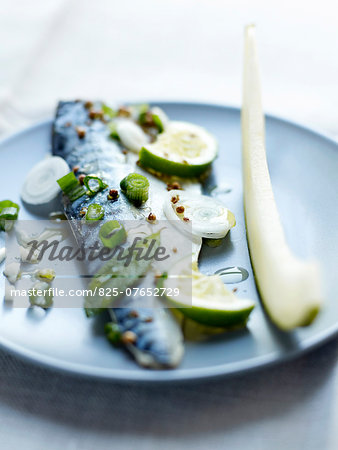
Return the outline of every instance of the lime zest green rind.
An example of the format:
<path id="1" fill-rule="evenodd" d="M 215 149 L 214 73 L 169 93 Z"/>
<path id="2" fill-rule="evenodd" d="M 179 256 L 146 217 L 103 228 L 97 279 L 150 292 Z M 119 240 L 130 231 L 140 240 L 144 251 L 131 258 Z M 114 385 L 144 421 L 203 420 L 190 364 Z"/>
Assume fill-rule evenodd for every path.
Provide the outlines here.
<path id="1" fill-rule="evenodd" d="M 175 162 L 157 155 L 155 155 L 144 147 L 143 147 L 139 154 L 139 160 L 141 165 L 145 168 L 149 168 L 164 174 L 173 175 L 179 176 L 185 178 L 197 177 L 205 172 L 210 168 L 212 163 L 210 162 L 204 164 L 198 165 L 187 164 Z"/>

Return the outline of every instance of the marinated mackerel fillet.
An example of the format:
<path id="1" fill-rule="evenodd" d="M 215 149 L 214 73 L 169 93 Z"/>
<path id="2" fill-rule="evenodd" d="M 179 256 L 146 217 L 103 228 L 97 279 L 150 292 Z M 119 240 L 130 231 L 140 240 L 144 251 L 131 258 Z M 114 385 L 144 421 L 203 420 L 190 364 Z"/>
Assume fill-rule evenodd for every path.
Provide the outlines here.
<path id="1" fill-rule="evenodd" d="M 59 102 L 53 127 L 53 137 L 52 142 L 53 154 L 64 158 L 71 168 L 79 165 L 83 174 L 96 174 L 104 180 L 110 188 L 117 188 L 120 181 L 128 174 L 136 170 L 134 165 L 126 162 L 126 157 L 122 152 L 120 148 L 109 136 L 109 130 L 106 124 L 100 119 L 89 120 L 89 112 L 84 102 L 79 101 Z M 181 330 L 169 310 L 161 307 L 153 308 L 137 308 L 138 298 L 131 297 L 124 300 L 124 308 L 111 308 L 109 311 L 113 321 L 118 325 L 121 332 L 131 331 L 136 338 L 134 342 L 129 342 L 124 345 L 141 365 L 153 368 L 170 368 L 178 365 L 183 355 L 183 338 Z M 123 194 L 114 202 L 107 201 L 108 188 L 92 197 L 84 196 L 71 203 L 65 198 L 64 203 L 65 213 L 71 225 L 75 237 L 79 244 L 88 247 L 98 240 L 98 227 L 81 227 L 81 210 L 93 203 L 102 205 L 105 209 L 105 219 L 112 219 L 120 221 L 144 218 L 144 211 L 132 206 Z M 152 184 L 152 197 L 156 199 L 156 189 L 164 191 L 163 183 L 156 182 Z M 100 110 L 102 105 L 98 102 L 93 108 Z M 159 301 L 154 297 L 153 304 Z"/>

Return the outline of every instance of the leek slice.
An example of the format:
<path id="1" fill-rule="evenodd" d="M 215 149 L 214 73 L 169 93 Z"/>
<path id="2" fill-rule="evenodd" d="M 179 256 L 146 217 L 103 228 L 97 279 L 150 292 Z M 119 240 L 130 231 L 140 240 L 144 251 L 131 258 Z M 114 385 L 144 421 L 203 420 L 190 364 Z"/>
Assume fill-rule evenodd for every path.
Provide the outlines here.
<path id="1" fill-rule="evenodd" d="M 319 271 L 316 262 L 301 261 L 292 253 L 287 244 L 274 197 L 266 158 L 265 141 L 265 128 L 261 97 L 258 60 L 257 56 L 254 26 L 248 26 L 245 31 L 244 76 L 243 81 L 242 134 L 243 177 L 244 187 L 244 203 L 248 240 L 252 263 L 259 291 L 266 310 L 273 322 L 280 328 L 284 330 L 290 330 L 300 326 L 310 325 L 320 309 L 322 296 L 320 288 Z"/>

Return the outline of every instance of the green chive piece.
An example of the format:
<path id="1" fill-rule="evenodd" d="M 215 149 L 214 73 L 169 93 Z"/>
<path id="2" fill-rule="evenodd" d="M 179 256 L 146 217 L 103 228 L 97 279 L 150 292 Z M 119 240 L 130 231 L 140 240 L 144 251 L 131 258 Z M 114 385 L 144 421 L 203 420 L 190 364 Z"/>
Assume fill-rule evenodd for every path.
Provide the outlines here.
<path id="1" fill-rule="evenodd" d="M 2 200 L 4 201 L 0 201 L 0 230 L 7 231 L 8 231 L 13 227 L 15 219 L 16 220 L 17 220 L 19 211 L 19 205 L 9 200 Z"/>
<path id="2" fill-rule="evenodd" d="M 83 181 L 84 187 L 85 185 L 89 192 L 86 193 L 89 195 L 94 195 L 99 192 L 105 189 L 108 185 L 102 181 L 102 179 L 96 176 L 87 175 L 84 179 Z"/>
<path id="3" fill-rule="evenodd" d="M 112 220 L 104 223 L 101 227 L 99 231 L 99 237 L 103 245 L 108 248 L 113 248 L 125 242 L 127 237 L 125 229 L 117 220 Z"/>
<path id="4" fill-rule="evenodd" d="M 104 330 L 107 338 L 111 343 L 115 345 L 120 343 L 122 335 L 118 325 L 112 322 L 109 322 L 105 324 Z"/>
<path id="5" fill-rule="evenodd" d="M 134 110 L 137 116 L 136 115 L 136 119 L 141 125 L 144 124 L 146 116 L 146 114 L 149 110 L 149 104 L 140 104 L 138 105 L 133 105 L 132 107 Z"/>
<path id="6" fill-rule="evenodd" d="M 116 122 L 112 121 L 113 122 L 108 123 L 108 128 L 110 133 L 109 136 L 113 139 L 120 140 L 119 136 L 117 132 L 117 129 Z"/>
<path id="7" fill-rule="evenodd" d="M 73 172 L 69 173 L 63 177 L 57 180 L 57 182 L 59 185 L 64 194 L 68 197 L 71 202 L 73 202 L 84 195 L 85 195 L 86 192 L 83 186 L 81 185 Z"/>
<path id="8" fill-rule="evenodd" d="M 91 204 L 89 206 L 85 217 L 86 221 L 93 222 L 95 222 L 103 219 L 105 212 L 104 207 L 98 204 Z"/>
<path id="9" fill-rule="evenodd" d="M 135 173 L 131 173 L 124 178 L 120 183 L 120 187 L 129 200 L 137 206 L 138 206 L 147 201 L 149 192 L 149 182 L 147 178 L 142 175 Z"/>
<path id="10" fill-rule="evenodd" d="M 164 126 L 162 121 L 159 116 L 159 115 L 152 113 L 150 109 L 149 110 L 149 105 L 143 105 L 143 108 L 140 109 L 140 112 L 137 120 L 140 125 L 144 125 L 146 123 L 147 115 L 151 113 L 151 117 L 154 124 L 158 130 L 159 133 L 162 133 L 164 130 Z"/>
<path id="11" fill-rule="evenodd" d="M 105 115 L 109 117 L 109 118 L 113 118 L 117 115 L 117 111 L 116 111 L 107 105 L 103 103 L 102 104 L 101 108 L 104 114 Z"/>
<path id="12" fill-rule="evenodd" d="M 160 134 L 161 133 L 164 131 L 164 126 L 160 118 L 157 114 L 152 114 L 152 117 L 153 121 L 157 128 Z"/>
<path id="13" fill-rule="evenodd" d="M 74 173 L 75 172 L 71 172 L 56 181 L 59 185 L 62 191 L 67 194 L 69 192 L 75 187 L 78 185 L 78 181 Z"/>

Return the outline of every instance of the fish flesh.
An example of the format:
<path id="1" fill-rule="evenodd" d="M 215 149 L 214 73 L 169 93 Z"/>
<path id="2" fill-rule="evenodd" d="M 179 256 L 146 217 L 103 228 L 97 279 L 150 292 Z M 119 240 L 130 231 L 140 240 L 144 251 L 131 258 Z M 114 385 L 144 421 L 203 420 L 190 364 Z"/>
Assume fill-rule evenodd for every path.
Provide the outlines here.
<path id="1" fill-rule="evenodd" d="M 52 140 L 52 146 L 53 154 L 64 158 L 71 168 L 78 166 L 81 174 L 95 174 L 104 180 L 110 188 L 117 189 L 121 180 L 129 173 L 139 171 L 135 164 L 135 160 L 123 154 L 121 147 L 115 141 L 110 138 L 110 131 L 103 118 L 91 118 L 90 112 L 83 101 L 61 101 L 58 105 L 53 125 Z M 153 308 L 141 308 L 137 306 L 141 300 L 136 297 L 124 297 L 123 302 L 123 307 L 109 308 L 109 312 L 112 319 L 118 326 L 121 333 L 132 332 L 136 337 L 135 342 L 126 342 L 125 346 L 140 365 L 152 368 L 172 368 L 178 365 L 182 358 L 184 352 L 182 331 L 170 311 L 162 306 L 157 298 L 152 298 Z M 98 241 L 98 227 L 83 227 L 81 219 L 81 210 L 94 203 L 102 205 L 105 210 L 105 219 L 112 219 L 120 221 L 144 219 L 149 207 L 136 208 L 121 194 L 115 202 L 107 201 L 107 189 L 92 197 L 84 196 L 72 202 L 64 197 L 64 210 L 75 237 L 80 246 L 89 247 Z M 147 202 L 160 218 L 162 209 L 157 190 L 165 191 L 165 184 L 153 177 L 152 196 Z M 101 110 L 102 104 L 98 102 L 91 107 L 96 110 Z M 96 273 L 98 267 L 94 267 L 91 274 Z"/>

